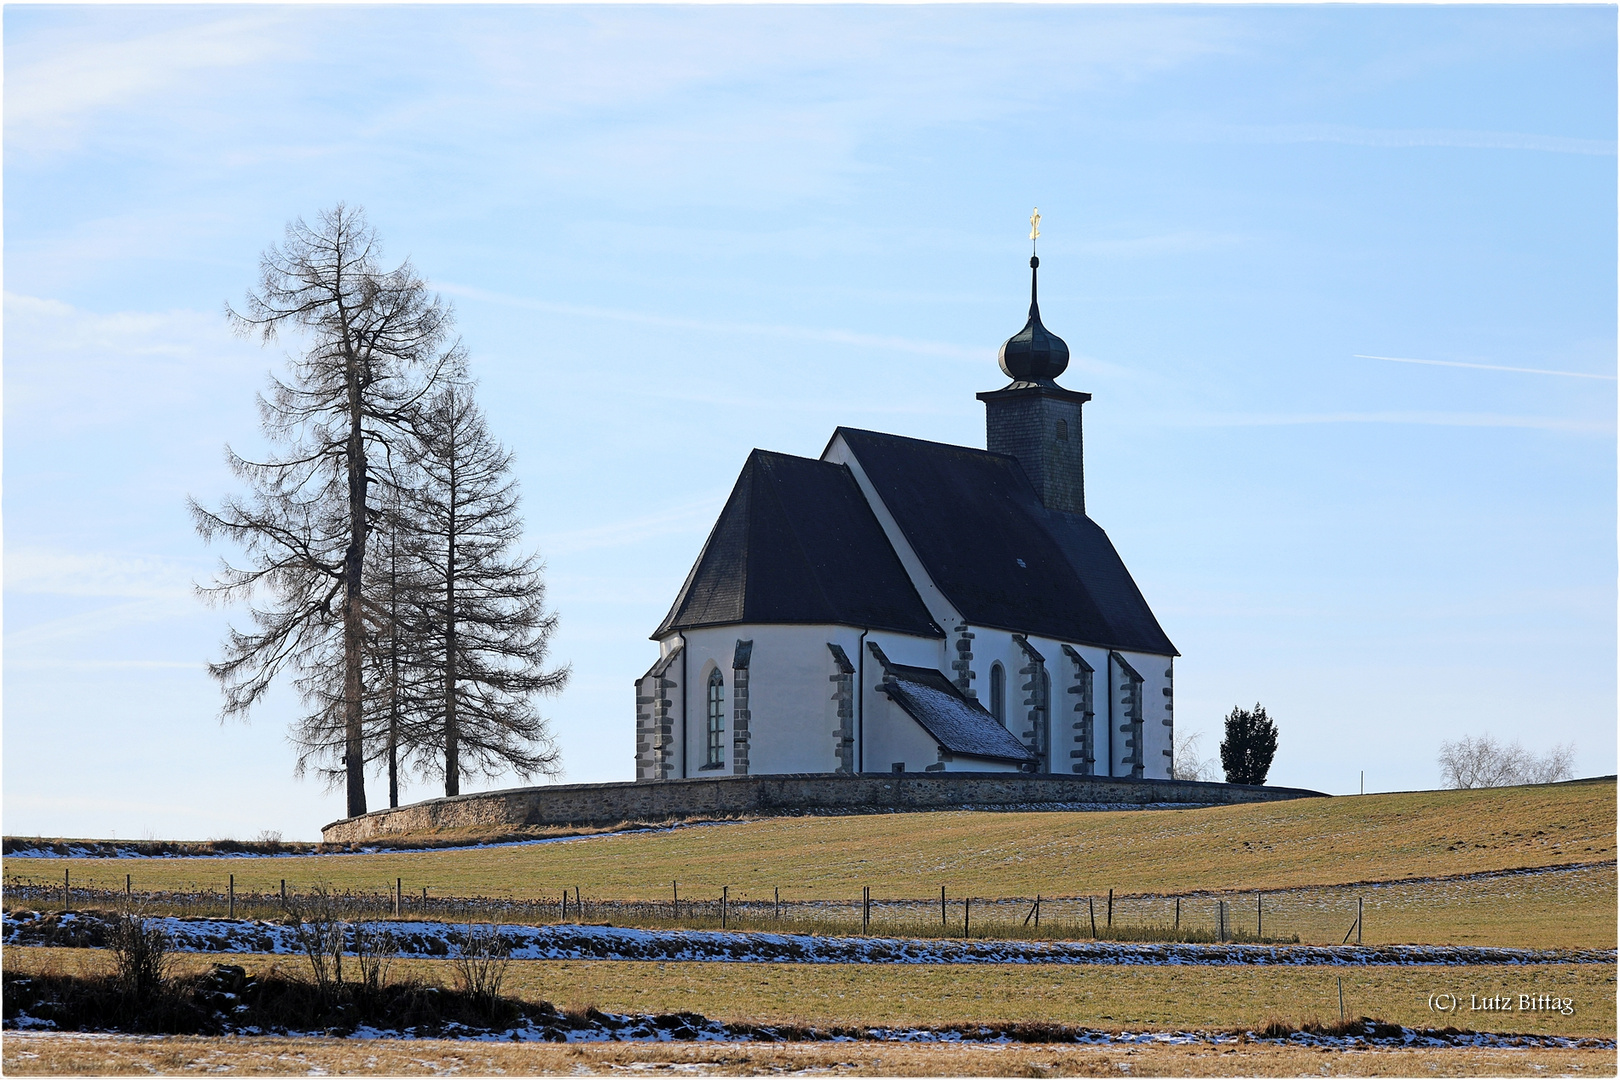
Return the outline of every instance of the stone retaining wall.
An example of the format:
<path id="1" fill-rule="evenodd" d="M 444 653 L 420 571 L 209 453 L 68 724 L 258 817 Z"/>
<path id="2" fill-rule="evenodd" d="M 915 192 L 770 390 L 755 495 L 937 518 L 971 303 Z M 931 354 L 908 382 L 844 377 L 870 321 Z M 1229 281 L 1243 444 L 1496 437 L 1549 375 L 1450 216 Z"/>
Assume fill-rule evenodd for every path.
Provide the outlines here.
<path id="1" fill-rule="evenodd" d="M 880 812 L 972 808 L 1060 809 L 1077 804 L 1228 804 L 1326 796 L 1304 789 L 1132 778 L 992 773 L 735 775 L 645 782 L 537 786 L 436 799 L 335 822 L 322 829 L 326 843 L 353 843 L 383 836 L 472 827 L 607 825 L 623 822 L 658 822 L 688 818 L 853 812 Z"/>

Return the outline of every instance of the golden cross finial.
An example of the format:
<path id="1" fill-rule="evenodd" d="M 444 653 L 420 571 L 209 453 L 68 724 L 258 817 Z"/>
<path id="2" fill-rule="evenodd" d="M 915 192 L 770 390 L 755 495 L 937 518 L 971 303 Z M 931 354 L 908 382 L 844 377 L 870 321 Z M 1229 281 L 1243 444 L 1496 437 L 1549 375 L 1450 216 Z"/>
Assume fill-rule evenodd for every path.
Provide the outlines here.
<path id="1" fill-rule="evenodd" d="M 1041 216 L 1037 208 L 1035 208 L 1030 219 L 1031 227 L 1030 239 L 1033 241 L 1038 239 L 1040 235 L 1040 231 L 1039 227 Z"/>

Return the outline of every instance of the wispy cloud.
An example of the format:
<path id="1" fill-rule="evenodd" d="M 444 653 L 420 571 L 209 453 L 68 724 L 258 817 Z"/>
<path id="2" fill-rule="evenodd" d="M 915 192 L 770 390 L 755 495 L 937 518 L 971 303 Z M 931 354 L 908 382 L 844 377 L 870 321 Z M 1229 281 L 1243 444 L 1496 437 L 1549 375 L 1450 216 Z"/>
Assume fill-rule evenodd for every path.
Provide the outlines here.
<path id="1" fill-rule="evenodd" d="M 1616 381 L 1618 376 L 1599 373 L 1579 372 L 1452 361 L 1392 357 L 1363 354 L 1353 354 L 1356 358 L 1371 359 L 1402 363 L 1533 374 Z"/>
<path id="2" fill-rule="evenodd" d="M 1518 416 L 1488 413 L 1459 413 L 1424 411 L 1385 411 L 1379 412 L 1285 413 L 1263 414 L 1247 413 L 1166 415 L 1157 422 L 1169 427 L 1252 427 L 1330 424 L 1380 424 L 1458 427 L 1524 428 L 1580 433 L 1614 433 L 1614 424 L 1553 417 Z"/>
<path id="3" fill-rule="evenodd" d="M 96 42 L 75 38 L 32 42 L 34 60 L 15 64 L 14 48 L 7 47 L 5 119 L 7 148 L 58 149 L 74 145 L 86 121 L 109 109 L 126 110 L 155 95 L 171 90 L 201 72 L 213 69 L 230 69 L 278 56 L 285 59 L 292 37 L 279 31 L 290 21 L 285 14 L 263 9 L 201 24 L 183 25 L 152 33 Z"/>
<path id="4" fill-rule="evenodd" d="M 125 554 L 64 552 L 32 547 L 8 547 L 5 552 L 5 591 L 24 594 L 167 599 L 193 596 L 192 579 L 200 573 L 196 565 L 171 558 Z"/>
<path id="5" fill-rule="evenodd" d="M 1615 140 L 1546 135 L 1530 133 L 1455 129 L 1385 129 L 1332 124 L 1232 125 L 1212 124 L 1178 128 L 1178 134 L 1192 141 L 1267 143 L 1331 143 L 1388 148 L 1437 147 L 1531 151 L 1598 156 L 1615 156 L 1618 148 Z"/>
<path id="6" fill-rule="evenodd" d="M 978 362 L 984 359 L 984 348 L 844 330 L 800 327 L 786 325 L 710 320 L 547 301 L 498 293 L 467 286 L 442 284 L 437 287 L 446 294 L 491 303 L 570 316 L 714 333 L 753 335 L 834 343 L 866 348 L 875 348 Z"/>
<path id="7" fill-rule="evenodd" d="M 637 543 L 654 537 L 703 531 L 710 526 L 728 494 L 728 490 L 712 492 L 703 497 L 632 519 L 561 532 L 539 535 L 538 542 L 543 556 L 591 551 Z"/>

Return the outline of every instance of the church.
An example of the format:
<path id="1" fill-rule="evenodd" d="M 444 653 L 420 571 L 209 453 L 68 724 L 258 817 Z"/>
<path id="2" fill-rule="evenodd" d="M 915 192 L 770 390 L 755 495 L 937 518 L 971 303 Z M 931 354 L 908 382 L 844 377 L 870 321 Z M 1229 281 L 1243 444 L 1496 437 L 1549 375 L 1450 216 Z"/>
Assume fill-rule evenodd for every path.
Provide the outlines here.
<path id="1" fill-rule="evenodd" d="M 817 459 L 754 449 L 674 603 L 653 635 L 660 656 L 636 685 L 636 779 L 645 781 L 724 775 L 805 773 L 1012 772 L 1157 779 L 1170 777 L 1173 749 L 1173 659 L 1178 655 L 1103 529 L 1086 516 L 1081 408 L 1091 396 L 1056 384 L 1070 361 L 1067 343 L 1043 327 L 1038 306 L 1038 258 L 1031 257 L 1031 303 L 1026 326 L 1002 345 L 998 361 L 1009 383 L 976 396 L 986 405 L 987 450 L 839 427 Z"/>

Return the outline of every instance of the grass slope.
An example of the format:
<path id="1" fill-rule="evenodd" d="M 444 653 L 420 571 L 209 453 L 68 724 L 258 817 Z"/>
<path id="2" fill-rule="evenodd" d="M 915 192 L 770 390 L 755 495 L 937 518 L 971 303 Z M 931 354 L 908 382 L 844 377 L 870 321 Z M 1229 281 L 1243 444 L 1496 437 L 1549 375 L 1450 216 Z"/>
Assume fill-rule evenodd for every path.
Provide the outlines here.
<path id="1" fill-rule="evenodd" d="M 1101 892 L 1182 892 L 1201 889 L 1269 889 L 1606 861 L 1616 858 L 1616 784 L 1610 779 L 1551 785 L 1469 791 L 1412 792 L 1180 810 L 1091 813 L 950 812 L 779 818 L 643 834 L 516 847 L 301 858 L 148 860 L 3 860 L 6 873 L 59 881 L 64 868 L 79 882 L 122 888 L 126 872 L 144 889 L 220 889 L 227 873 L 235 873 L 238 891 L 274 891 L 283 877 L 294 887 L 325 881 L 343 888 L 386 891 L 401 877 L 413 888 L 429 885 L 440 894 L 527 897 L 553 896 L 566 885 L 600 897 L 665 899 L 674 879 L 688 896 L 708 895 L 728 884 L 734 895 L 769 896 L 775 886 L 794 899 L 847 899 L 869 885 L 875 895 L 927 897 L 943 885 L 955 896 L 1071 895 Z"/>

